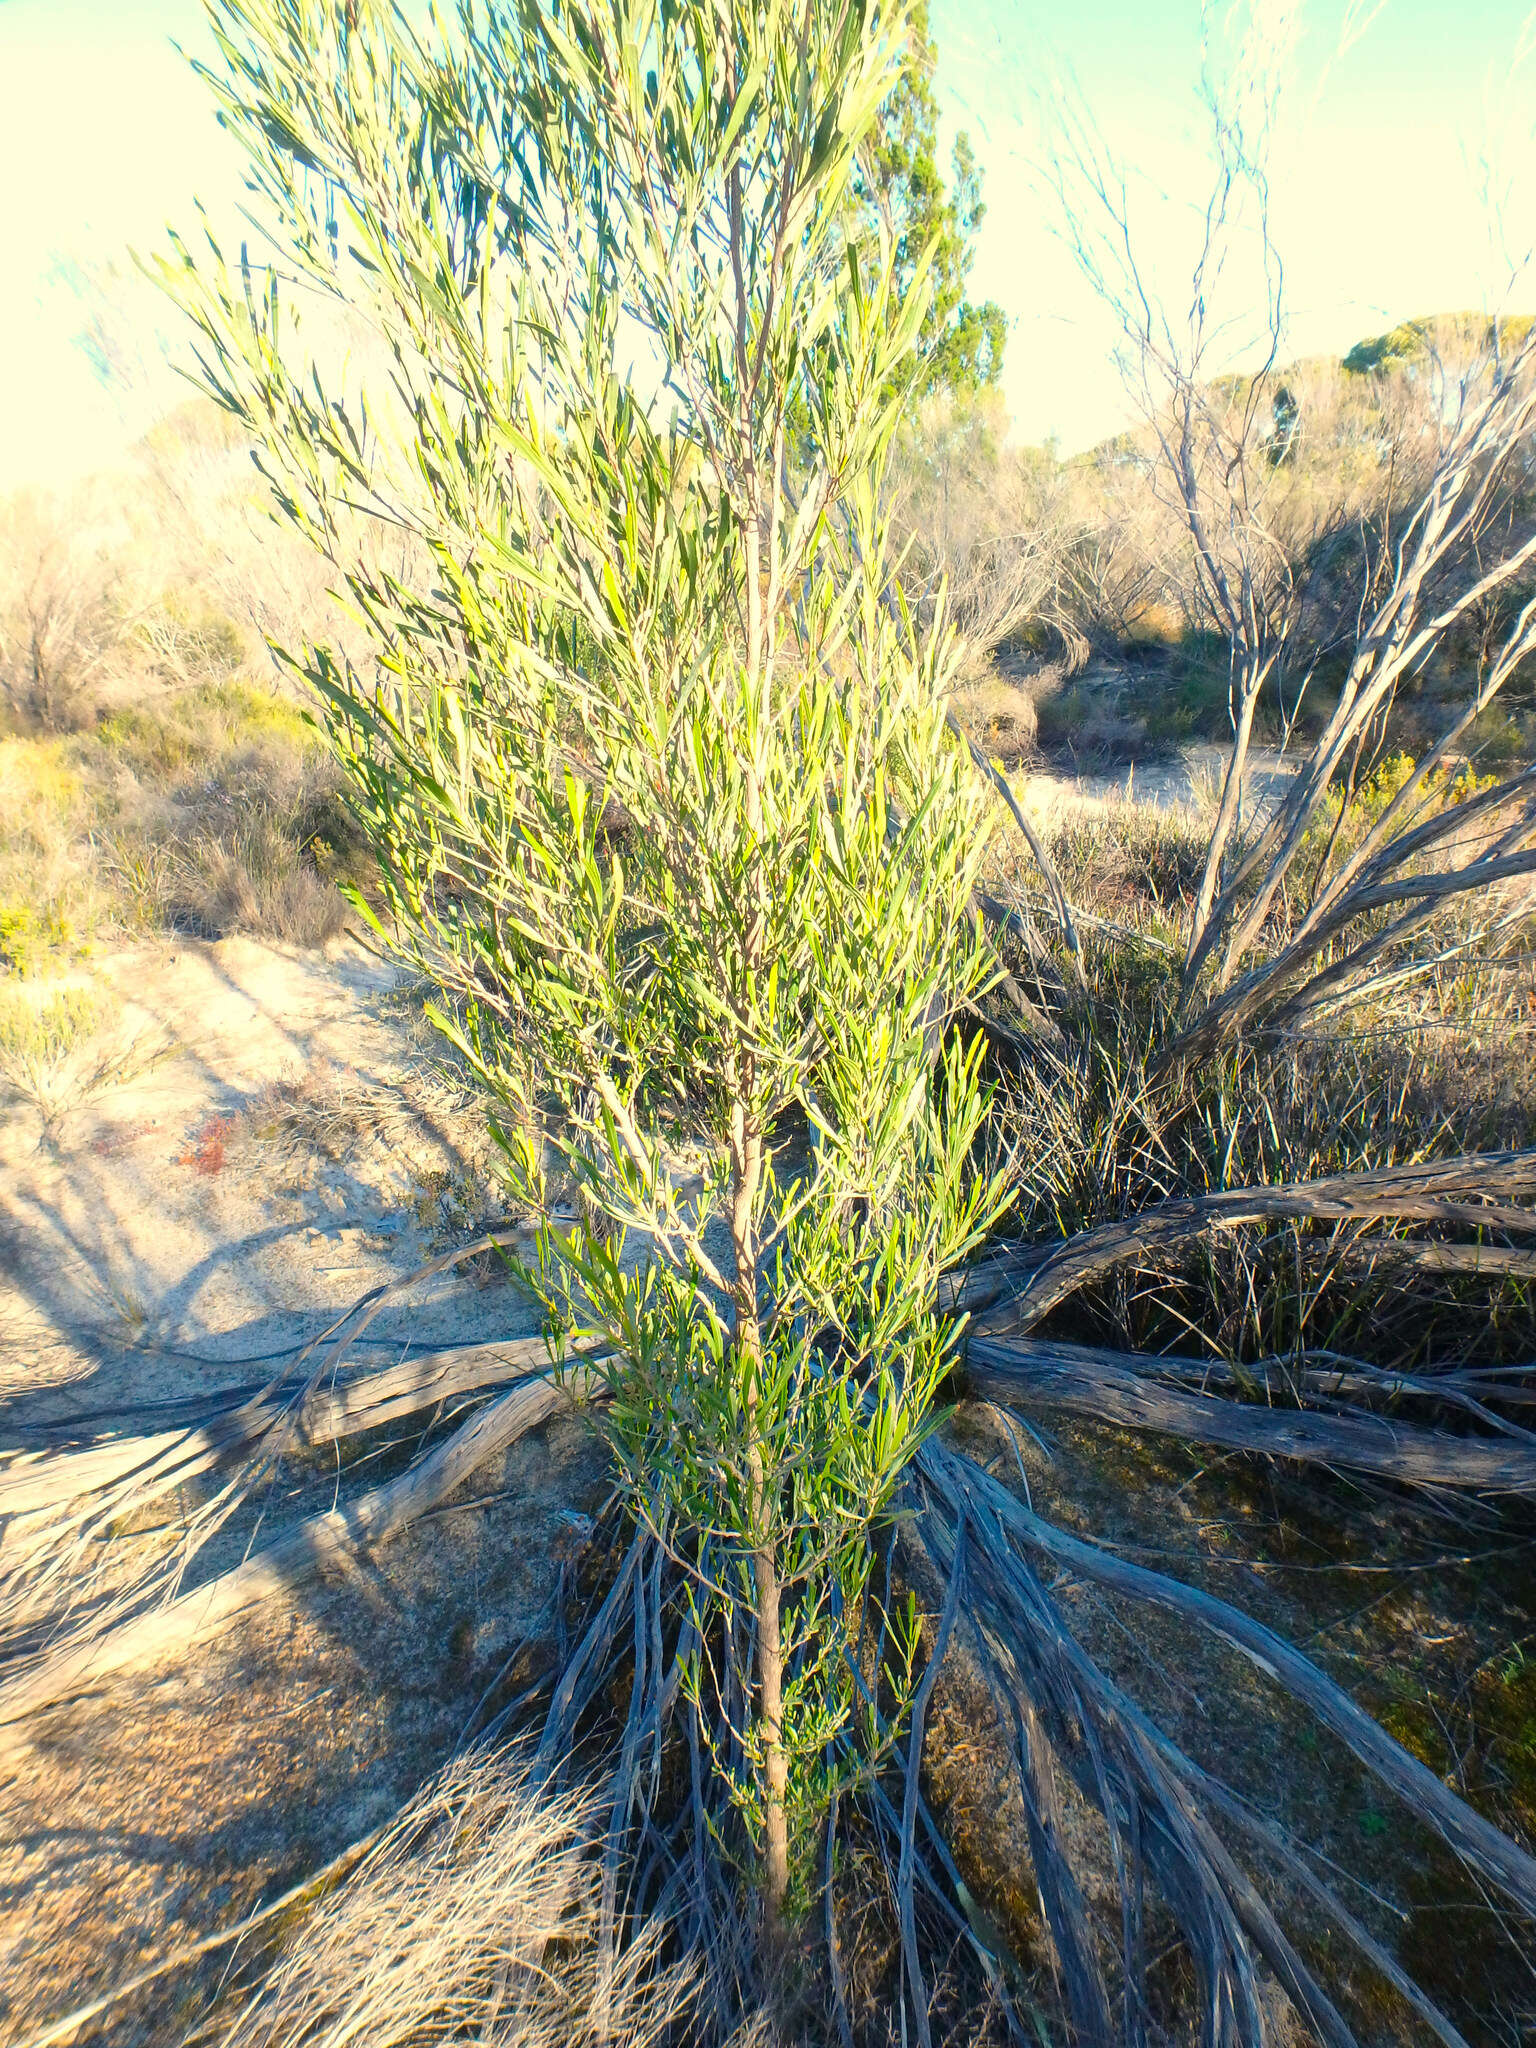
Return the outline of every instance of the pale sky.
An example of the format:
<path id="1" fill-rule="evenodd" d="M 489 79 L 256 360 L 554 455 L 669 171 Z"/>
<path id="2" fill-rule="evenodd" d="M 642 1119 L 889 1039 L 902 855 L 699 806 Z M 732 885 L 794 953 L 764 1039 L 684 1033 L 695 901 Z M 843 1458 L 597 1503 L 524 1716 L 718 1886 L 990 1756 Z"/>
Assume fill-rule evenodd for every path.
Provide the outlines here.
<path id="1" fill-rule="evenodd" d="M 199 0 L 0 0 L 0 486 L 70 477 L 111 461 L 178 392 L 156 342 L 152 296 L 129 286 L 130 343 L 145 365 L 128 397 L 103 391 L 76 340 L 86 316 L 69 280 L 74 268 L 126 267 L 128 247 L 155 248 L 168 220 L 190 225 L 194 197 L 228 221 L 238 188 L 238 163 L 171 39 L 198 48 L 206 33 Z M 1286 264 L 1293 353 L 1335 352 L 1414 313 L 1485 306 L 1502 291 L 1477 196 L 1477 161 L 1492 148 L 1511 187 L 1510 222 L 1536 235 L 1536 53 L 1515 61 L 1536 35 L 1527 0 L 1354 0 L 1305 3 L 1274 162 L 1275 230 Z M 1152 267 L 1175 294 L 1199 180 L 1198 0 L 931 0 L 945 123 L 969 129 L 983 168 L 989 213 L 980 235 L 972 290 L 1000 301 L 1010 321 L 1004 394 L 1020 437 L 1083 447 L 1122 424 L 1126 409 L 1109 357 L 1112 334 L 1059 240 L 1035 170 L 1058 79 L 1075 77 L 1111 145 L 1129 166 Z M 1364 31 L 1340 52 L 1345 24 Z M 1536 305 L 1536 276 L 1521 299 Z"/>

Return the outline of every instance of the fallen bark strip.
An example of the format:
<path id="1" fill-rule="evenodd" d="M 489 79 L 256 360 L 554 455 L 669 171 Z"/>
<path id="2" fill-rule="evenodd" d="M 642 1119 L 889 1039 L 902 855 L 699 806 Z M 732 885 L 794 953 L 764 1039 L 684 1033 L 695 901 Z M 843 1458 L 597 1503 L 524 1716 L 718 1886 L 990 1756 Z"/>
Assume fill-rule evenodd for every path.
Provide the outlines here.
<path id="1" fill-rule="evenodd" d="M 1536 1278 L 1536 1251 L 1493 1245 L 1464 1245 L 1389 1238 L 1378 1240 L 1359 1241 L 1342 1249 L 1344 1261 L 1351 1265 L 1376 1262 L 1384 1258 L 1412 1264 L 1425 1271 L 1489 1277 Z"/>
<path id="2" fill-rule="evenodd" d="M 932 1437 L 919 1453 L 918 1466 L 945 1493 L 969 1503 L 973 1512 L 993 1515 L 1017 1541 L 1077 1575 L 1123 1595 L 1160 1606 L 1215 1633 L 1293 1695 L 1350 1748 L 1359 1760 L 1524 1912 L 1536 1918 L 1536 1859 L 1478 1814 L 1402 1746 L 1293 1644 L 1227 1602 L 1073 1535 L 1032 1513 L 997 1481 Z"/>
<path id="3" fill-rule="evenodd" d="M 1002 1249 L 968 1269 L 958 1291 L 957 1305 L 986 1313 L 988 1330 L 1029 1330 L 1071 1293 L 1122 1264 L 1188 1245 L 1208 1229 L 1266 1221 L 1419 1222 L 1516 1233 L 1536 1232 L 1536 1212 L 1497 1198 L 1536 1195 L 1536 1150 L 1471 1155 L 1373 1172 L 1178 1198 L 1096 1225 L 1061 1243 Z"/>
<path id="4" fill-rule="evenodd" d="M 473 1242 L 442 1253 L 412 1271 L 369 1290 L 318 1335 L 294 1354 L 294 1367 L 287 1375 L 277 1375 L 262 1392 L 259 1401 L 290 1402 L 300 1388 L 331 1396 L 342 1360 L 392 1301 L 419 1284 L 489 1250 L 502 1250 L 518 1241 L 521 1232 L 515 1229 L 489 1232 Z M 212 1413 L 198 1425 L 206 1431 L 211 1445 L 223 1440 L 226 1431 L 238 1443 L 241 1416 L 260 1404 L 253 1402 L 233 1410 L 221 1405 L 220 1395 L 211 1396 Z M 308 1372 L 298 1370 L 324 1346 L 324 1354 Z M 170 1483 L 177 1483 L 207 1466 L 195 1465 Z"/>
<path id="5" fill-rule="evenodd" d="M 961 1456 L 932 1443 L 919 1458 L 930 1501 L 918 1527 L 943 1571 L 945 1542 L 935 1523 L 970 1513 L 976 1520 L 977 1591 L 965 1602 L 983 1662 L 1012 1711 L 1020 1788 L 1028 1798 L 1030 1723 L 1043 1722 L 1046 1746 L 1107 1825 L 1121 1907 L 1121 1962 L 1126 1989 L 1145 1985 L 1142 1860 L 1172 1910 L 1200 1982 L 1202 2036 L 1219 2038 L 1224 2014 L 1230 2039 L 1256 2044 L 1265 2038 L 1255 1961 L 1264 1960 L 1317 2040 L 1331 2048 L 1358 2048 L 1354 2036 L 1246 1872 L 1237 1865 L 1185 1783 L 1164 1761 L 1150 1723 L 1077 1642 L 1031 1560 L 1021 1556 L 992 1497 L 1003 1490 Z M 1043 1905 L 1081 2040 L 1108 2044 L 1114 2030 L 1094 2020 L 1066 1960 L 1075 1947 L 1094 1972 L 1095 1935 L 1077 1878 L 1051 1895 L 1039 1870 Z M 1081 1851 L 1063 1842 L 1063 1876 L 1081 1868 Z"/>
<path id="6" fill-rule="evenodd" d="M 1248 1803 L 1193 1762 L 1148 1721 L 1147 1732 L 1173 1770 L 1179 1774 L 1199 1798 L 1212 1804 L 1278 1863 L 1436 2035 L 1449 2048 L 1469 2048 L 1469 2043 L 1402 1967 L 1397 1958 L 1342 1902 L 1274 1823 L 1266 1822 Z"/>
<path id="7" fill-rule="evenodd" d="M 81 1449 L 112 1436 L 143 1435 L 188 1427 L 211 1420 L 216 1414 L 239 1407 L 269 1390 L 275 1382 L 271 1371 L 259 1378 L 220 1387 L 204 1394 L 156 1401 L 117 1403 L 85 1411 L 74 1410 L 42 1422 L 7 1411 L 0 1429 L 9 1441 L 2 1456 L 29 1450 L 43 1452 Z M 180 1363 L 182 1353 L 145 1346 L 140 1355 Z M 297 1357 L 299 1347 L 294 1345 L 284 1356 Z M 245 1361 L 229 1360 L 232 1367 Z"/>
<path id="8" fill-rule="evenodd" d="M 1496 1438 L 1465 1437 L 1371 1414 L 1335 1415 L 1241 1403 L 1151 1377 L 1159 1362 L 1130 1354 L 1070 1344 L 973 1336 L 967 1346 L 965 1385 L 975 1396 L 1007 1406 L 1026 1398 L 1119 1426 L 1177 1436 L 1187 1441 L 1369 1472 L 1408 1484 L 1441 1486 L 1484 1493 L 1536 1493 L 1536 1437 L 1525 1431 Z M 1173 1361 L 1198 1370 L 1196 1361 Z"/>
<path id="9" fill-rule="evenodd" d="M 1111 1351 L 1102 1354 L 1141 1374 L 1207 1390 L 1214 1385 L 1245 1396 L 1256 1391 L 1280 1395 L 1283 1403 L 1315 1401 L 1329 1409 L 1356 1412 L 1360 1404 L 1409 1398 L 1455 1408 L 1485 1424 L 1491 1431 L 1536 1445 L 1536 1434 L 1486 1405 L 1491 1400 L 1504 1405 L 1536 1405 L 1536 1364 L 1496 1372 L 1491 1380 L 1473 1368 L 1412 1374 L 1351 1359 L 1331 1358 L 1327 1352 L 1304 1352 L 1293 1358 L 1280 1356 L 1237 1367 L 1223 1360 L 1191 1358 L 1168 1354 L 1127 1354 Z M 1054 1347 L 1067 1354 L 1099 1355 L 1093 1346 Z M 1022 1339 L 1017 1343 L 1030 1350 L 1042 1340 Z"/>
<path id="10" fill-rule="evenodd" d="M 518 1386 L 486 1405 L 447 1440 L 400 1477 L 348 1504 L 308 1520 L 209 1583 L 119 1624 L 100 1637 L 72 1643 L 44 1658 L 36 1667 L 0 1686 L 0 1731 L 112 1672 L 167 1655 L 217 1631 L 279 1592 L 292 1589 L 326 1567 L 373 1547 L 445 1500 L 474 1470 L 593 1386 L 590 1374 L 578 1370 L 561 1387 L 547 1374 Z"/>
<path id="11" fill-rule="evenodd" d="M 23 1453 L 0 1473 L 0 1515 L 26 1515 L 53 1509 L 70 1500 L 138 1475 L 152 1496 L 252 1447 L 279 1423 L 291 1441 L 310 1446 L 380 1426 L 448 1399 L 548 1368 L 548 1351 L 542 1338 L 526 1338 L 451 1348 L 359 1374 L 340 1386 L 314 1386 L 296 1402 L 301 1386 L 277 1384 L 232 1409 L 217 1392 L 208 1398 L 216 1413 L 192 1426 L 51 1453 Z"/>
<path id="12" fill-rule="evenodd" d="M 1303 1888 L 1334 1925 L 1383 1976 L 1449 2048 L 1470 2048 L 1468 2043 L 1399 1964 L 1397 1960 L 1343 1904 L 1335 1892 L 1321 1880 L 1280 1829 L 1257 1814 L 1246 1801 L 1188 1757 L 1133 1701 L 1105 1680 L 1104 1692 L 1119 1713 L 1190 1791 L 1201 1806 L 1211 1805 L 1240 1827 Z"/>

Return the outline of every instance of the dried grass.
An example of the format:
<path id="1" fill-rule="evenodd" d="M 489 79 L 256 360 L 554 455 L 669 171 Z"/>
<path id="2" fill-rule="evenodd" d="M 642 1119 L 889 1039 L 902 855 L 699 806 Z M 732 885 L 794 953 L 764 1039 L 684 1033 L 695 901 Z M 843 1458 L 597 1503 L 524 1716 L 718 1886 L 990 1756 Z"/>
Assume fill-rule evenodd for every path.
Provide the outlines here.
<path id="1" fill-rule="evenodd" d="M 508 1199 L 483 1101 L 446 1062 L 425 1051 L 384 1074 L 367 1076 L 322 1061 L 265 1085 L 222 1134 L 220 1160 L 242 1175 L 266 1183 L 275 1170 L 301 1178 L 312 1176 L 319 1161 L 346 1165 L 349 1173 L 394 1191 L 391 1200 L 408 1202 L 418 1223 L 451 1239 L 474 1234 L 507 1217 Z"/>
<path id="2" fill-rule="evenodd" d="M 0 704 L 25 728 L 62 732 L 91 721 L 96 688 L 122 642 L 129 622 L 118 560 L 61 508 L 38 494 L 22 493 L 0 509 Z"/>
<path id="3" fill-rule="evenodd" d="M 173 693 L 144 694 L 69 737 L 11 734 L 0 742 L 0 960 L 22 971 L 71 953 L 92 936 L 171 929 L 211 938 L 240 933 L 306 947 L 321 946 L 341 932 L 348 913 L 337 883 L 366 878 L 367 866 L 333 763 L 295 704 L 279 695 L 227 677 Z"/>
<path id="4" fill-rule="evenodd" d="M 663 1961 L 664 1928 L 644 1926 L 617 1956 L 605 1958 L 599 1940 L 598 1872 L 590 1853 L 600 1803 L 591 1792 L 542 1796 L 522 1765 L 504 1755 L 474 1753 L 456 1759 L 412 1801 L 350 1881 L 306 1916 L 263 1981 L 216 2039 L 225 2048 L 423 2048 L 430 2043 L 517 2044 L 517 2048 L 586 2048 L 587 2043 L 639 2048 L 671 2038 L 686 2019 L 699 1976 L 697 1967 Z"/>
<path id="5" fill-rule="evenodd" d="M 272 823 L 242 827 L 228 841 L 206 838 L 192 845 L 182 862 L 174 891 L 174 922 L 203 936 L 222 937 L 238 932 L 303 947 L 320 947 L 338 936 L 346 925 L 348 906 L 333 884 L 301 862 L 293 845 Z"/>

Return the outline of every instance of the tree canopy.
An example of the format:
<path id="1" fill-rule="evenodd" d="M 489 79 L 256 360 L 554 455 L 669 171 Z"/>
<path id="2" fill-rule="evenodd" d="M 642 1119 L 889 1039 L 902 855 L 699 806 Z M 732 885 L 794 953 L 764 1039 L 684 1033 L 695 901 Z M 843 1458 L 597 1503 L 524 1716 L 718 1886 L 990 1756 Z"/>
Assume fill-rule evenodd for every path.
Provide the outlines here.
<path id="1" fill-rule="evenodd" d="M 952 177 L 948 190 L 939 167 L 938 109 L 934 86 L 936 51 L 930 31 L 927 0 L 919 0 L 912 13 L 906 61 L 860 159 L 856 189 L 870 234 L 886 221 L 895 240 L 897 288 L 904 298 L 926 258 L 931 296 L 917 339 L 923 365 L 915 387 L 919 398 L 947 390 L 964 396 L 998 384 L 1006 339 L 1005 315 L 996 302 L 973 303 L 967 292 L 976 234 L 985 215 L 980 173 L 967 133 L 956 135 L 952 156 Z"/>

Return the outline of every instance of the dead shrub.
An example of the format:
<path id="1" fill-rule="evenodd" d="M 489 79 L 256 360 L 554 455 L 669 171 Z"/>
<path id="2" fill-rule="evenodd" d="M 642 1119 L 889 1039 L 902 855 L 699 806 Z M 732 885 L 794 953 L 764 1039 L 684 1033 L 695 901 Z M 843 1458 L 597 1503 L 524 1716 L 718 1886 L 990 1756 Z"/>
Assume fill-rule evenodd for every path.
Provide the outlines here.
<path id="1" fill-rule="evenodd" d="M 949 614 L 973 649 L 967 681 L 983 681 L 992 651 L 1021 636 L 1040 646 L 1056 641 L 1074 671 L 1088 659 L 1089 645 L 1076 623 L 1073 564 L 1086 530 L 1069 501 L 1068 478 L 1051 451 L 1004 446 L 1006 424 L 994 396 L 960 400 L 944 396 L 928 402 L 899 445 L 889 477 L 893 523 L 906 548 L 901 577 L 909 599 L 931 613 L 942 587 Z"/>
<path id="2" fill-rule="evenodd" d="M 0 530 L 0 694 L 17 725 L 53 732 L 68 731 L 89 723 L 94 711 L 94 690 L 123 637 L 124 618 L 116 571 L 112 562 L 45 501 L 25 495 L 10 504 Z"/>
<path id="3" fill-rule="evenodd" d="M 421 1060 L 383 1083 L 313 1062 L 300 1074 L 271 1082 L 253 1098 L 243 1116 L 244 1134 L 260 1143 L 264 1161 L 292 1165 L 316 1153 L 333 1162 L 347 1161 L 375 1147 L 398 1156 L 433 1146 L 464 1171 L 490 1182 L 492 1149 L 479 1096 L 440 1061 Z"/>

